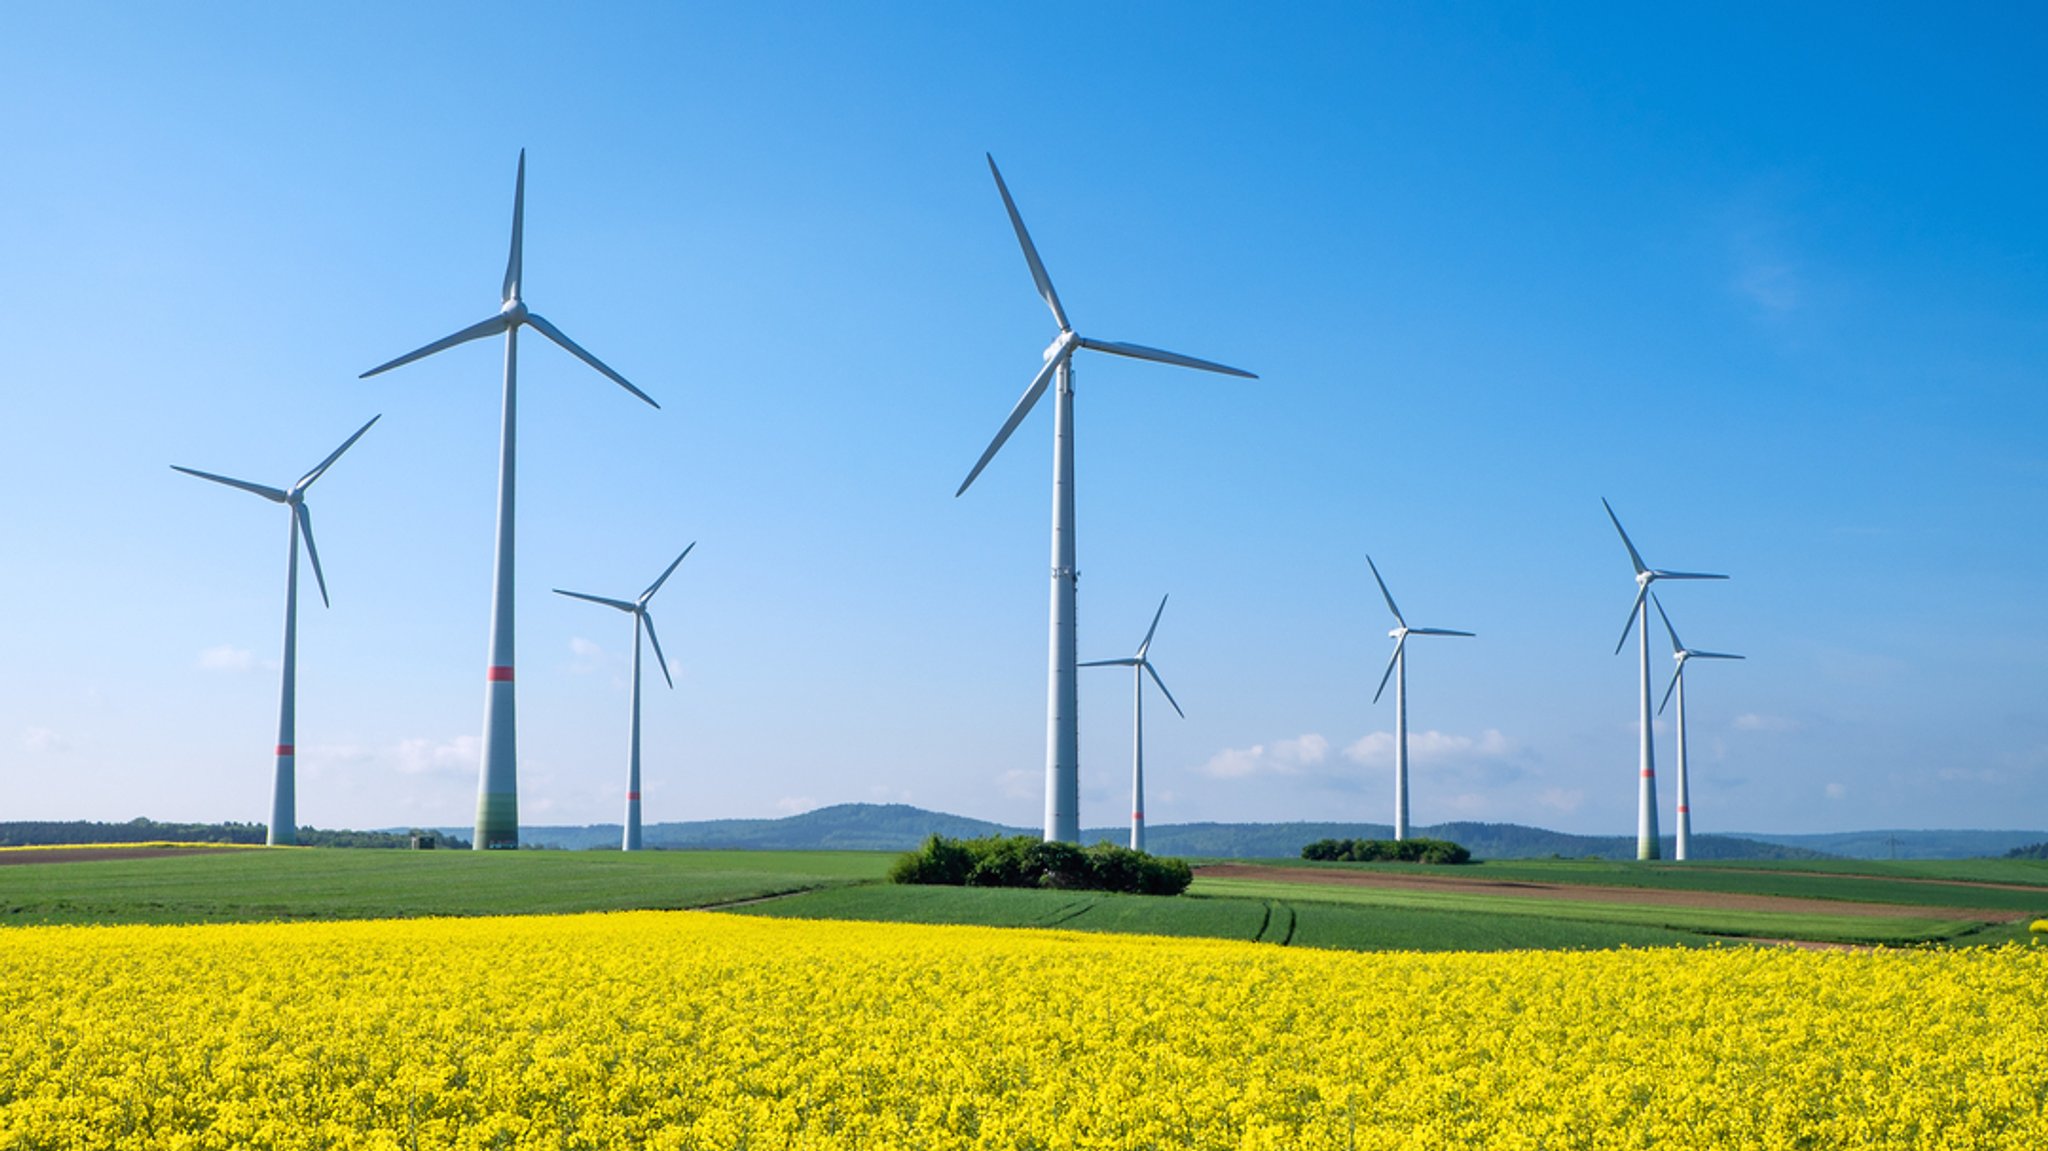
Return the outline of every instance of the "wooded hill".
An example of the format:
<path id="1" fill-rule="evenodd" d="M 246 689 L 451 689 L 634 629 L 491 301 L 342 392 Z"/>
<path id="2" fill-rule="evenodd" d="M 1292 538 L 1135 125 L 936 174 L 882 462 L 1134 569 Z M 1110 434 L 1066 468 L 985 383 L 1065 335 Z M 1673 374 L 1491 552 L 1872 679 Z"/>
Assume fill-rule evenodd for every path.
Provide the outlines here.
<path id="1" fill-rule="evenodd" d="M 780 819 L 738 819 L 650 824 L 642 835 L 648 848 L 909 851 L 933 833 L 955 839 L 1035 833 L 1035 828 L 1012 826 L 898 804 L 840 804 Z M 1799 835 L 1695 835 L 1691 855 L 1698 860 L 1819 858 L 1920 859 L 1992 857 L 2048 840 L 2048 831 L 1901 830 Z M 1194 823 L 1149 827 L 1146 848 L 1156 854 L 1198 858 L 1296 858 L 1304 845 L 1323 839 L 1388 839 L 1393 834 L 1389 824 L 1296 821 L 1291 823 Z M 1634 835 L 1586 836 L 1509 823 L 1454 822 L 1413 828 L 1416 835 L 1453 841 L 1468 848 L 1475 859 L 1589 858 L 1624 860 L 1636 857 Z M 127 822 L 41 821 L 0 822 L 0 846 L 77 843 L 188 842 L 263 843 L 266 828 L 256 823 L 170 823 L 138 818 Z M 575 850 L 617 848 L 622 834 L 618 824 L 521 827 L 524 846 Z M 411 829 L 351 831 L 304 827 L 298 841 L 307 846 L 402 848 L 411 845 Z M 1084 829 L 1083 843 L 1127 843 L 1126 827 Z M 467 848 L 470 827 L 438 827 L 442 847 Z M 1673 853 L 1672 840 L 1664 838 L 1665 858 Z"/>

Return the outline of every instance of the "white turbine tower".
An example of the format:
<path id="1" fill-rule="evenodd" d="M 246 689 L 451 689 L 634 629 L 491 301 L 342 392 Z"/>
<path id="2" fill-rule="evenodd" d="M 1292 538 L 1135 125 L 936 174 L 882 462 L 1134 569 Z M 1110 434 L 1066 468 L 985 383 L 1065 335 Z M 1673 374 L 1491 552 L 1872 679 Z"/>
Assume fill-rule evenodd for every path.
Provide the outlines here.
<path id="1" fill-rule="evenodd" d="M 376 415 L 286 491 L 172 464 L 176 471 L 246 491 L 287 507 L 290 517 L 280 708 L 276 746 L 272 810 L 266 840 L 271 846 L 296 844 L 295 765 L 295 694 L 298 545 L 302 536 L 324 604 L 329 603 L 305 498 L 306 491 L 381 417 Z"/>
<path id="2" fill-rule="evenodd" d="M 1394 832 L 1396 841 L 1407 838 L 1409 823 L 1408 757 L 1407 750 L 1407 714 L 1405 688 L 1405 645 L 1407 638 L 1414 635 L 1472 637 L 1475 633 L 1457 630 L 1430 628 L 1413 628 L 1407 625 L 1374 563 L 1368 555 L 1368 564 L 1397 626 L 1387 634 L 1397 642 L 1374 697 L 1375 704 L 1383 694 L 1389 677 L 1393 677 L 1396 687 L 1396 723 L 1395 772 L 1396 790 Z"/>
<path id="3" fill-rule="evenodd" d="M 1681 643 L 1669 618 L 1654 593 L 1651 598 L 1665 626 L 1673 648 L 1674 674 L 1658 710 L 1660 716 L 1676 692 L 1678 708 L 1676 716 L 1676 786 L 1677 790 L 1675 860 L 1682 861 L 1689 859 L 1690 819 L 1685 711 L 1684 674 L 1687 661 L 1694 658 L 1733 660 L 1745 659 L 1741 655 L 1689 649 Z"/>
<path id="4" fill-rule="evenodd" d="M 1043 834 L 1046 841 L 1079 841 L 1076 652 L 1076 569 L 1074 523 L 1073 400 L 1073 355 L 1078 348 L 1248 378 L 1257 376 L 1232 367 L 1140 345 L 1096 340 L 1080 336 L 1072 327 L 991 155 L 988 163 L 1039 293 L 1052 313 L 1060 331 L 1043 354 L 1045 362 L 956 493 L 956 497 L 967 490 L 1055 380 L 1053 493 L 1046 788 Z"/>
<path id="5" fill-rule="evenodd" d="M 502 333 L 505 338 L 500 457 L 491 632 L 487 670 L 487 690 L 474 847 L 478 850 L 518 847 L 516 726 L 514 676 L 514 519 L 517 337 L 520 327 L 527 324 L 649 405 L 659 408 L 655 401 L 581 347 L 536 312 L 530 312 L 522 297 L 522 262 L 524 151 L 520 150 L 509 256 L 502 288 L 502 306 L 494 316 L 362 373 L 365 379 L 463 343 Z"/>
<path id="6" fill-rule="evenodd" d="M 1617 655 L 1640 617 L 1639 647 L 1640 665 L 1639 700 L 1639 825 L 1638 859 L 1657 860 L 1661 854 L 1657 824 L 1650 691 L 1648 624 L 1645 602 L 1652 584 L 1658 580 L 1727 579 L 1726 575 L 1669 571 L 1649 568 L 1625 532 L 1611 506 L 1603 497 L 1602 503 L 1629 553 L 1638 589 L 1630 615 L 1615 649 Z"/>
<path id="7" fill-rule="evenodd" d="M 1168 702 L 1181 717 L 1185 716 L 1148 659 L 1149 648 L 1168 597 L 1163 596 L 1152 623 L 1133 657 L 1080 663 L 1080 667 L 1111 666 L 1127 666 L 1134 669 L 1134 749 L 1130 849 L 1144 852 L 1144 828 L 1142 736 L 1143 732 L 1142 705 L 1144 676 L 1149 674 Z"/>
<path id="8" fill-rule="evenodd" d="M 642 843 L 641 794 L 640 686 L 641 682 L 640 636 L 643 629 L 654 650 L 665 680 L 672 690 L 673 682 L 659 644 L 648 606 L 649 601 L 694 547 L 694 540 L 636 600 L 625 601 L 554 588 L 557 594 L 615 608 L 634 616 L 635 623 L 627 795 L 622 851 L 640 850 Z"/>

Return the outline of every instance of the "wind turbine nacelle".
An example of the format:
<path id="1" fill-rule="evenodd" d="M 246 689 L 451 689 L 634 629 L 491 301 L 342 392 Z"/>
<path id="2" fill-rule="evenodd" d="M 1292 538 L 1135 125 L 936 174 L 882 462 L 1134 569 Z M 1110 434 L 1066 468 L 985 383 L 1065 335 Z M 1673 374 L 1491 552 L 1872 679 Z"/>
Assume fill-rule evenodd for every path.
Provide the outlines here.
<path id="1" fill-rule="evenodd" d="M 529 310 L 522 300 L 516 297 L 501 306 L 501 314 L 507 317 L 515 324 L 524 322 L 529 314 Z"/>

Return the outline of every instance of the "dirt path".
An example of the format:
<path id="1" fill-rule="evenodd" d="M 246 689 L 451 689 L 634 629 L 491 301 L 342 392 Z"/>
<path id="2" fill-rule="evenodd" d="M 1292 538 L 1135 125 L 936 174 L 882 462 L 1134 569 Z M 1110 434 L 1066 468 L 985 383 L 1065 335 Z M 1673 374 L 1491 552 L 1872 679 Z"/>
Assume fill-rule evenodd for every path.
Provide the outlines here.
<path id="1" fill-rule="evenodd" d="M 1982 922 L 2010 922 L 2028 917 L 2026 912 L 1874 903 L 1745 894 L 1569 884 L 1380 872 L 1342 871 L 1227 863 L 1198 868 L 1197 877 L 1249 880 L 1310 886 L 1370 887 L 1389 889 L 1422 890 L 1535 899 L 1730 910 L 1783 912 L 1792 914 L 1905 918 L 1932 918 Z"/>

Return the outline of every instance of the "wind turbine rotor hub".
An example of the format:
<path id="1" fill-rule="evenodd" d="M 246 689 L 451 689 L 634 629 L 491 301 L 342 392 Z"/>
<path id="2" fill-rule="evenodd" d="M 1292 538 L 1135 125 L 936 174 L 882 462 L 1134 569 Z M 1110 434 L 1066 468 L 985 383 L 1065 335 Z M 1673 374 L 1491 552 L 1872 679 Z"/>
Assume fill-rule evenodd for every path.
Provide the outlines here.
<path id="1" fill-rule="evenodd" d="M 516 297 L 505 302 L 501 309 L 501 315 L 508 317 L 515 325 L 524 322 L 530 313 L 528 308 L 523 301 Z"/>
<path id="2" fill-rule="evenodd" d="M 1401 639 L 1407 634 L 1408 629 L 1404 627 L 1392 629 L 1387 633 L 1390 638 Z"/>

